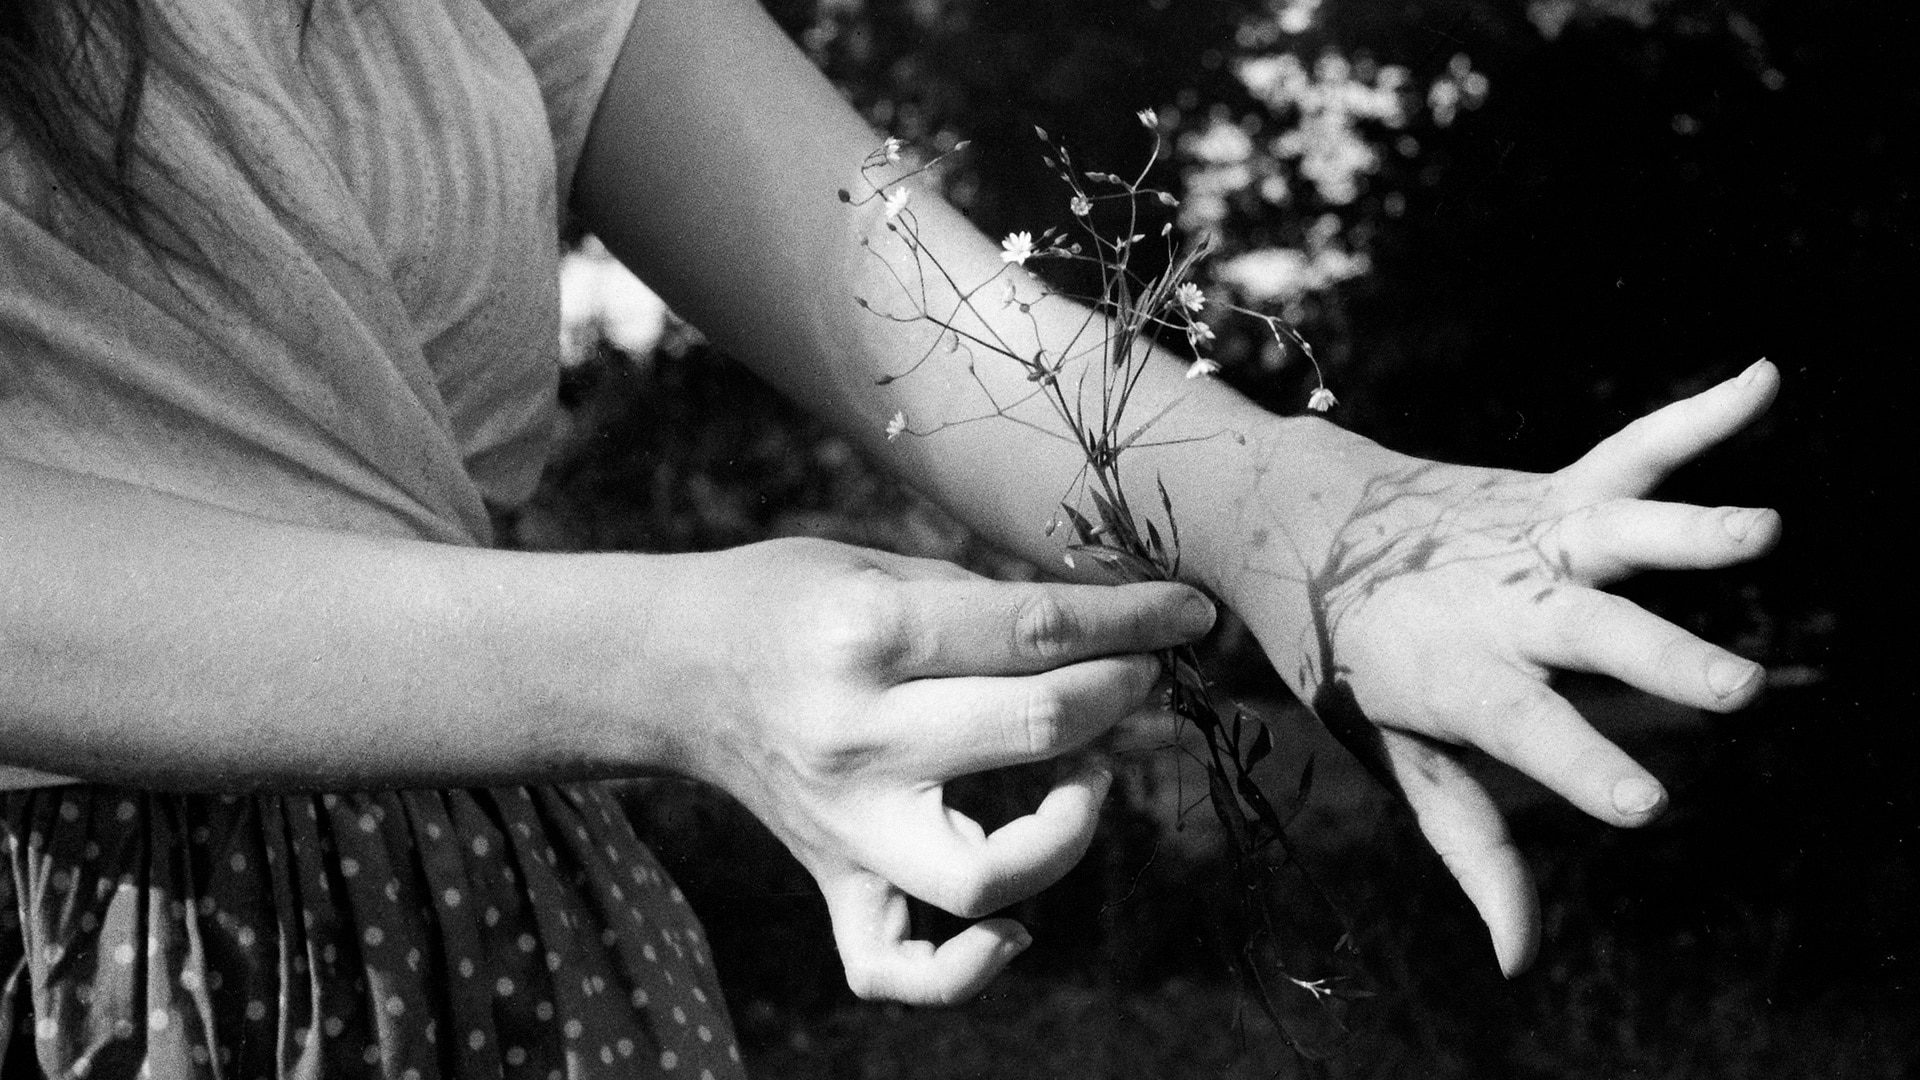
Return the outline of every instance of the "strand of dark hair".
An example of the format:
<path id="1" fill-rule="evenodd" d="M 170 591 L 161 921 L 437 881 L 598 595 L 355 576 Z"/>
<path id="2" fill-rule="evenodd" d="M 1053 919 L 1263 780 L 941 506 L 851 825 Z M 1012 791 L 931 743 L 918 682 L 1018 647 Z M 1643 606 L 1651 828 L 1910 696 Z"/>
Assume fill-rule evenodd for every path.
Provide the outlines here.
<path id="1" fill-rule="evenodd" d="M 10 0 L 0 11 L 0 95 L 17 131 L 50 167 L 55 180 L 82 202 L 104 211 L 136 235 L 152 238 L 158 208 L 135 180 L 136 166 L 146 159 L 139 142 L 140 116 L 153 59 L 149 28 L 140 0 Z"/>
<path id="2" fill-rule="evenodd" d="M 53 187 L 79 207 L 101 211 L 158 258 L 169 277 L 181 270 L 214 271 L 205 241 L 225 228 L 221 217 L 142 143 L 143 104 L 156 77 L 164 77 L 194 96 L 188 107 L 200 121 L 219 132 L 246 170 L 255 167 L 226 124 L 214 85 L 221 85 L 221 74 L 189 57 L 152 0 L 0 0 L 0 102 L 17 132 L 48 167 Z M 298 15 L 300 49 L 304 51 L 316 0 L 301 0 Z"/>

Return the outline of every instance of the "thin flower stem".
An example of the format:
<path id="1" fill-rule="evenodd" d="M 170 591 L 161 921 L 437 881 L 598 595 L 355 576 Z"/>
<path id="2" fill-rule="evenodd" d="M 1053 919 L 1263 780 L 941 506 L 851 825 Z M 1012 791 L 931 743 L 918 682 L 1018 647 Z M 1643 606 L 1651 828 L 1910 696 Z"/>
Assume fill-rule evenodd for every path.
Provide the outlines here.
<path id="1" fill-rule="evenodd" d="M 905 370 L 883 376 L 881 382 L 912 376 L 941 351 L 966 350 L 968 374 L 987 405 L 981 414 L 945 421 L 912 434 L 929 435 L 989 419 L 1002 419 L 1079 448 L 1080 463 L 1059 504 L 1075 532 L 1063 555 L 1084 554 L 1125 581 L 1180 579 L 1180 532 L 1172 498 L 1160 484 L 1160 518 L 1131 506 L 1122 458 L 1134 448 L 1174 446 L 1216 438 L 1221 434 L 1144 439 L 1178 400 L 1137 425 L 1128 419 L 1159 333 L 1181 331 L 1196 350 L 1214 335 L 1198 317 L 1207 301 L 1193 281 L 1210 245 L 1166 242 L 1166 269 L 1149 277 L 1136 273 L 1134 258 L 1142 239 L 1142 197 L 1172 207 L 1173 197 L 1145 184 L 1165 149 L 1151 109 L 1139 116 L 1155 137 L 1145 163 L 1133 179 L 1077 171 L 1070 153 L 1039 132 L 1069 193 L 1070 229 L 1012 234 L 1003 245 L 1003 267 L 971 288 L 925 243 L 902 183 L 931 167 L 931 162 L 867 193 L 855 205 L 884 199 L 887 225 L 912 261 L 910 271 L 875 251 L 911 310 L 904 315 L 864 307 L 898 324 L 925 324 L 936 329 L 934 340 Z M 1279 952 L 1289 933 L 1272 904 L 1273 873 L 1291 867 L 1316 903 L 1332 908 L 1323 888 L 1299 863 L 1284 831 L 1304 796 L 1284 818 L 1255 781 L 1254 769 L 1272 748 L 1272 731 L 1257 717 L 1234 705 L 1229 724 L 1191 646 L 1162 653 L 1171 711 L 1201 734 L 1204 752 L 1174 740 L 1179 749 L 1209 773 L 1208 797 L 1229 837 L 1241 889 L 1246 945 L 1235 965 L 1244 989 L 1301 1055 L 1310 1076 L 1323 1073 L 1294 1040 L 1288 1013 L 1303 999 L 1314 1009 L 1330 1009 L 1341 993 L 1318 958 L 1293 971 L 1298 950 Z M 1039 298 L 1022 302 L 1015 268 L 1036 256 L 1091 266 L 1099 285 L 1066 340 L 1053 348 L 1034 306 L 1064 295 L 1043 286 Z M 1321 587 L 1329 608 L 1342 608 L 1365 586 L 1354 571 L 1361 565 L 1413 557 L 1407 544 L 1363 553 L 1338 550 Z M 1026 356 L 982 309 L 982 291 L 1002 281 L 1039 345 Z M 996 357 L 1017 366 L 1034 388 L 1009 399 L 982 376 L 977 363 Z M 1224 303 L 1221 310 L 1261 319 L 1281 348 L 1296 347 L 1321 371 L 1310 347 L 1290 325 L 1275 316 Z M 1115 199 L 1125 199 L 1124 234 L 1107 236 L 1095 221 L 1095 211 Z M 898 146 L 891 142 L 863 166 L 863 176 L 897 160 Z M 1211 360 L 1195 360 L 1188 377 L 1219 370 Z M 1325 1030 L 1322 1019 L 1305 1021 L 1307 1030 Z"/>

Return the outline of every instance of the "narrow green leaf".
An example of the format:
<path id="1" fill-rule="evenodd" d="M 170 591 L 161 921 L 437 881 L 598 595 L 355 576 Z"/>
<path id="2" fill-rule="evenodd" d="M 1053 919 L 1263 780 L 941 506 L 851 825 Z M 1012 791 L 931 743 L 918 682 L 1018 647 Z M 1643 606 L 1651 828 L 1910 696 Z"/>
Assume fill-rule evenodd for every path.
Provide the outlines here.
<path id="1" fill-rule="evenodd" d="M 1166 404 L 1152 416 L 1140 425 L 1130 434 L 1117 445 L 1114 451 L 1116 455 L 1130 446 L 1176 407 L 1183 402 L 1185 398 L 1176 398 Z M 1164 487 L 1162 493 L 1164 498 Z"/>
<path id="2" fill-rule="evenodd" d="M 1273 747 L 1273 741 L 1270 728 L 1262 721 L 1255 736 L 1246 761 L 1246 769 L 1251 770 L 1262 760 L 1271 754 Z"/>
<path id="3" fill-rule="evenodd" d="M 1068 550 L 1086 555 L 1130 582 L 1164 580 L 1159 568 L 1150 561 L 1135 554 L 1109 545 L 1097 543 L 1068 544 Z"/>
<path id="4" fill-rule="evenodd" d="M 1091 490 L 1090 494 L 1104 524 L 1109 532 L 1119 537 L 1131 533 L 1130 524 L 1113 503 L 1101 491 Z"/>
<path id="5" fill-rule="evenodd" d="M 1062 508 L 1068 517 L 1080 542 L 1089 545 L 1097 543 L 1098 532 L 1082 513 L 1070 505 L 1062 503 Z"/>
<path id="6" fill-rule="evenodd" d="M 1177 577 L 1180 563 L 1181 543 L 1178 520 L 1174 513 L 1170 497 L 1162 477 L 1156 473 L 1156 482 L 1168 524 L 1172 543 L 1172 565 L 1173 575 Z"/>

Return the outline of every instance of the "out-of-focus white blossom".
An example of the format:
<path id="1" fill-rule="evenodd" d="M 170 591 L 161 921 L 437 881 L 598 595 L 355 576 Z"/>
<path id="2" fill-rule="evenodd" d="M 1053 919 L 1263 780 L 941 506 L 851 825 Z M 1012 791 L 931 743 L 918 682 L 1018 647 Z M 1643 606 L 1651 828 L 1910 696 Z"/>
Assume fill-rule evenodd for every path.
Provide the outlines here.
<path id="1" fill-rule="evenodd" d="M 1022 265 L 1034 255 L 1031 233 L 1024 231 L 1010 233 L 1002 242 L 1001 257 L 1004 263 Z"/>
<path id="2" fill-rule="evenodd" d="M 885 434 L 888 440 L 894 440 L 908 429 L 908 422 L 903 410 L 898 412 L 889 420 L 885 428 Z"/>
<path id="3" fill-rule="evenodd" d="M 1246 20 L 1236 29 L 1236 44 L 1243 49 L 1258 49 L 1272 47 L 1283 38 L 1302 34 L 1313 28 L 1322 0 L 1273 0 L 1267 6 L 1267 13 Z"/>
<path id="4" fill-rule="evenodd" d="M 1252 139 L 1241 127 L 1222 117 L 1214 117 L 1206 128 L 1185 140 L 1182 149 L 1187 157 L 1212 165 L 1228 165 L 1244 162 L 1253 156 L 1255 147 Z"/>
<path id="5" fill-rule="evenodd" d="M 656 347 L 664 331 L 668 314 L 666 304 L 610 254 L 596 238 L 588 236 L 576 250 L 565 255 L 560 263 L 561 361 L 568 366 L 581 364 L 601 340 L 634 356 L 645 356 Z"/>
<path id="6" fill-rule="evenodd" d="M 1291 52 L 1247 57 L 1234 66 L 1234 73 L 1259 102 L 1275 113 L 1294 116 L 1294 123 L 1269 142 L 1267 149 L 1277 159 L 1295 162 L 1300 176 L 1312 183 L 1324 201 L 1341 206 L 1358 198 L 1361 179 L 1379 170 L 1380 156 L 1360 126 L 1367 122 L 1398 129 L 1408 121 L 1404 89 L 1409 77 L 1405 69 L 1391 65 L 1363 73 L 1338 54 L 1323 55 L 1310 72 Z"/>
<path id="7" fill-rule="evenodd" d="M 885 141 L 883 147 L 884 156 L 887 162 L 896 164 L 901 161 L 903 145 L 902 141 L 895 137 L 888 137 Z"/>
<path id="8" fill-rule="evenodd" d="M 1443 127 L 1450 125 L 1461 110 L 1478 108 L 1484 101 L 1489 89 L 1489 82 L 1485 75 L 1472 69 L 1470 59 L 1464 54 L 1456 54 L 1450 61 L 1446 72 L 1429 87 L 1427 106 L 1436 124 Z"/>
<path id="9" fill-rule="evenodd" d="M 885 195 L 883 202 L 885 216 L 888 220 L 897 217 L 905 208 L 909 200 L 909 190 L 903 186 L 897 186 Z"/>
<path id="10" fill-rule="evenodd" d="M 1412 158 L 1420 152 L 1419 121 L 1445 126 L 1484 101 L 1491 86 L 1465 55 L 1457 55 L 1431 83 L 1418 83 L 1406 67 L 1351 59 L 1329 50 L 1308 61 L 1295 51 L 1294 38 L 1311 27 L 1321 0 L 1272 0 L 1238 27 L 1229 69 L 1255 103 L 1240 113 L 1216 106 L 1182 132 L 1175 147 L 1185 189 L 1177 221 L 1189 234 L 1256 235 L 1267 230 L 1277 208 L 1292 208 L 1304 200 L 1336 212 L 1358 203 L 1392 156 Z M 1307 296 L 1369 272 L 1367 254 L 1340 243 L 1341 219 L 1327 214 L 1291 244 L 1272 243 L 1214 262 L 1211 276 L 1248 304 L 1278 304 L 1296 319 Z M 1406 212 L 1405 196 L 1396 191 L 1376 192 L 1390 217 Z M 1574 5 L 1657 4 L 1667 0 L 1561 0 Z"/>
<path id="11" fill-rule="evenodd" d="M 1286 0 L 1276 15 L 1276 22 L 1282 31 L 1289 34 L 1300 34 L 1310 30 L 1321 0 Z"/>
<path id="12" fill-rule="evenodd" d="M 1544 38 L 1551 40 L 1557 38 L 1574 18 L 1614 18 L 1628 21 L 1641 28 L 1651 27 L 1661 7 L 1667 6 L 1670 0 L 1534 0 L 1528 5 L 1527 16 Z"/>
<path id="13" fill-rule="evenodd" d="M 1179 214 L 1181 226 L 1193 234 L 1210 231 L 1224 221 L 1229 212 L 1229 198 L 1257 182 L 1260 177 L 1252 160 L 1255 150 L 1254 142 L 1239 125 L 1217 116 L 1205 128 L 1182 137 L 1180 156 L 1196 164 L 1185 173 L 1186 196 Z M 1271 163 L 1263 163 L 1271 176 Z"/>
<path id="14" fill-rule="evenodd" d="M 1240 254 L 1222 262 L 1215 270 L 1216 279 L 1232 287 L 1250 302 L 1292 304 L 1311 294 L 1365 274 L 1371 267 L 1367 256 L 1329 246 L 1310 251 L 1288 248 L 1260 248 Z"/>
<path id="15" fill-rule="evenodd" d="M 1189 323 L 1186 328 L 1186 334 L 1190 347 L 1198 348 L 1213 341 L 1216 336 L 1210 325 L 1202 321 L 1195 320 Z"/>

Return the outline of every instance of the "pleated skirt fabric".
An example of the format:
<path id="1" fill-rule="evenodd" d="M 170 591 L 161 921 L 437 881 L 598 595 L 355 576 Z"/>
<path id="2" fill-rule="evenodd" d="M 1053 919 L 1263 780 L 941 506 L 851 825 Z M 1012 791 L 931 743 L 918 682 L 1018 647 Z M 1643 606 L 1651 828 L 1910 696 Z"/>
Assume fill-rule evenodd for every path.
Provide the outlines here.
<path id="1" fill-rule="evenodd" d="M 710 1080 L 745 1075 L 698 921 L 602 784 L 542 788 L 243 796 L 176 795 L 81 784 L 0 795 L 0 1067 L 7 1080 L 50 1078 L 261 1080 L 572 1080 L 660 1076 Z"/>

